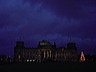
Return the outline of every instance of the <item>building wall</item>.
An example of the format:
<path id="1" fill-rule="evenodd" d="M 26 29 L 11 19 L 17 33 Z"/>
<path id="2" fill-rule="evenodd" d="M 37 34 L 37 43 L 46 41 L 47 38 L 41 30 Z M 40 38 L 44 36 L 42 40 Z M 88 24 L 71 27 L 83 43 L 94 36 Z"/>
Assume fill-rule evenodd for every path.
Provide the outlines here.
<path id="1" fill-rule="evenodd" d="M 70 44 L 71 46 L 67 46 L 70 48 L 64 49 L 66 48 L 55 48 L 56 46 L 54 48 L 54 45 L 51 45 L 49 42 L 43 41 L 40 43 L 40 41 L 37 48 L 25 48 L 24 45 L 20 45 L 20 42 L 19 45 L 21 46 L 17 46 L 17 44 L 14 49 L 14 57 L 15 61 L 26 61 L 24 62 L 29 61 L 34 61 L 39 62 L 47 60 L 62 61 L 77 61 L 77 51 L 76 46 L 74 50 L 74 47 L 75 45 Z M 71 49 L 71 47 L 72 45 L 73 47 Z"/>

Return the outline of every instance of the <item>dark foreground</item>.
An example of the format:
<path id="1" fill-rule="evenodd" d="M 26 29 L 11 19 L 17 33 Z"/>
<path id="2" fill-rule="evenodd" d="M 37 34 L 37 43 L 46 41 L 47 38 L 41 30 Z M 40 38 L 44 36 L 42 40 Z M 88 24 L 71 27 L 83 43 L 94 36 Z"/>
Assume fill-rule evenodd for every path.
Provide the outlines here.
<path id="1" fill-rule="evenodd" d="M 74 62 L 76 63 L 70 62 L 62 62 L 58 63 L 60 62 L 56 63 L 50 63 L 46 62 L 48 63 L 9 63 L 1 64 L 0 67 L 0 72 L 6 72 L 4 71 L 9 72 L 94 72 L 92 71 L 96 72 L 96 69 L 95 71 L 96 67 L 96 62 Z"/>

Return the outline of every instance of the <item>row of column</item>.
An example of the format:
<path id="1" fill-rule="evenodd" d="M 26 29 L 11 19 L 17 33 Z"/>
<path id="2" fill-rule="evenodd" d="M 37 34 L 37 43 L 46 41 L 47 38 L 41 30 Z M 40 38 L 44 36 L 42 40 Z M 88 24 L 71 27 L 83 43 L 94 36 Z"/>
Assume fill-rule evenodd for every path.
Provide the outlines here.
<path id="1" fill-rule="evenodd" d="M 52 55 L 51 51 L 45 51 L 43 52 L 44 56 L 43 54 L 44 58 L 43 56 L 44 60 L 46 58 L 51 58 L 52 56 Z"/>

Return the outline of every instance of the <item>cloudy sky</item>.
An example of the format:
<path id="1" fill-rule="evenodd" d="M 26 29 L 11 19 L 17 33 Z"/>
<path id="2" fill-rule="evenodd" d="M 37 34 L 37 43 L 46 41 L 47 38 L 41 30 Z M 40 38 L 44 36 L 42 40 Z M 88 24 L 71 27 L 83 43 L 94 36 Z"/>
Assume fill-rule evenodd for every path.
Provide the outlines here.
<path id="1" fill-rule="evenodd" d="M 85 53 L 96 54 L 96 1 L 94 0 L 0 0 L 0 54 L 6 54 L 11 56 L 12 57 L 15 44 L 15 42 L 20 40 L 20 36 L 21 36 L 21 40 L 25 42 L 25 46 L 28 47 L 36 47 L 39 41 L 43 40 L 47 40 L 53 44 L 54 40 L 56 42 L 57 46 L 57 47 L 64 46 L 66 47 L 67 43 L 70 42 L 75 42 L 78 49 L 78 52 L 84 51 Z"/>

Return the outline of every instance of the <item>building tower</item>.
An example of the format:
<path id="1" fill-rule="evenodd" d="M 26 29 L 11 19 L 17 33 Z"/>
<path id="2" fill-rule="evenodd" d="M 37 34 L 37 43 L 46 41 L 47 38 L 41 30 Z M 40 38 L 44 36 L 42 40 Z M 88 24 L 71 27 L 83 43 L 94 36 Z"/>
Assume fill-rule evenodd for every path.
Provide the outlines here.
<path id="1" fill-rule="evenodd" d="M 54 46 L 56 49 L 56 42 L 54 42 Z"/>
<path id="2" fill-rule="evenodd" d="M 23 52 L 24 47 L 25 49 L 24 44 L 24 42 L 22 41 L 18 41 L 17 40 L 16 45 L 14 49 L 14 57 L 15 61 L 21 61 L 23 57 L 22 58 Z"/>
<path id="3" fill-rule="evenodd" d="M 74 43 L 68 43 L 67 45 L 67 49 L 70 49 L 77 50 L 76 44 Z"/>

